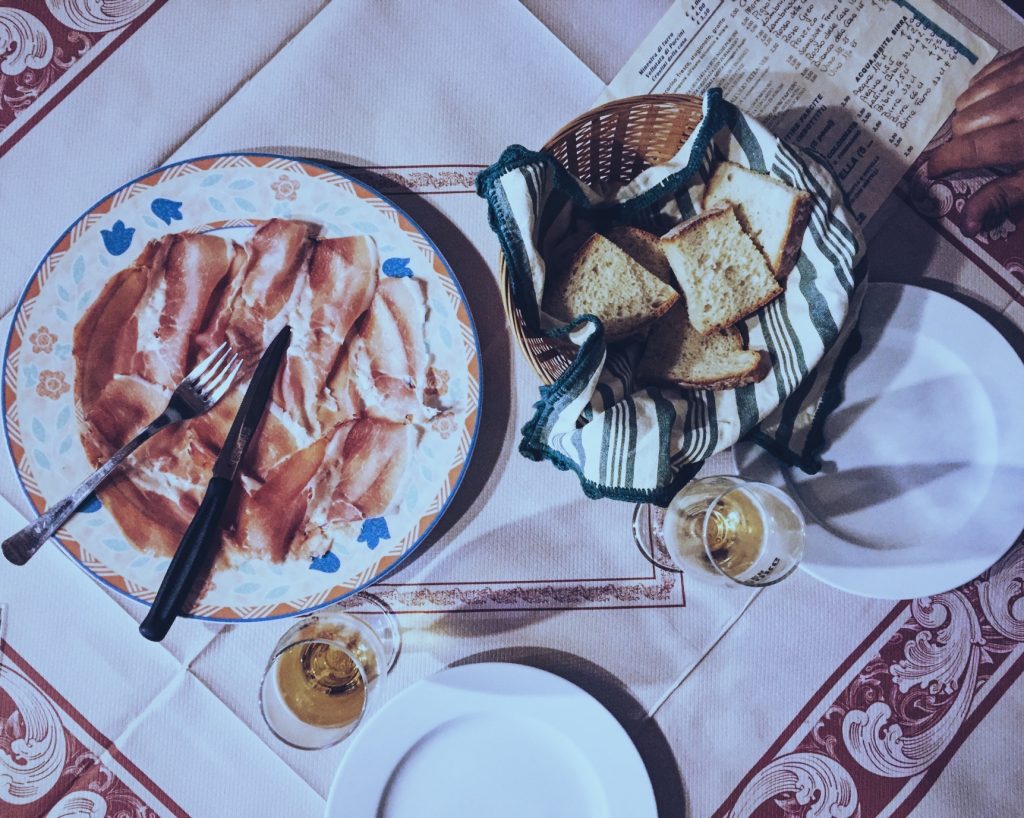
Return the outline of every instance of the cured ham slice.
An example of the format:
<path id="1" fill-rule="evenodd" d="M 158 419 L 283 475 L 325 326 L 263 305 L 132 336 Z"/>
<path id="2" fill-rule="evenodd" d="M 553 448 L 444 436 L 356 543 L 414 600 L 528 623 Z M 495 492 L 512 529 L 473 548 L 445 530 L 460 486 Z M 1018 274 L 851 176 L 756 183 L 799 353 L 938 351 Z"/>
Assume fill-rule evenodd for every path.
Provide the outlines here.
<path id="1" fill-rule="evenodd" d="M 428 356 L 423 330 L 426 322 L 426 297 L 422 283 L 417 280 L 389 278 L 381 282 L 369 314 L 358 336 L 352 339 L 327 385 L 332 399 L 321 404 L 319 418 L 324 425 L 363 413 L 376 417 L 398 421 L 422 419 L 424 415 L 424 394 Z"/>
<path id="2" fill-rule="evenodd" d="M 382 515 L 393 502 L 416 444 L 416 435 L 413 425 L 369 418 L 353 422 L 343 440 L 336 434 L 328 453 L 337 469 L 337 481 L 325 480 L 327 487 L 333 482 L 329 505 L 320 518 L 312 521 L 321 525 L 337 521 L 351 522 L 353 508 L 358 513 L 357 519 Z"/>
<path id="3" fill-rule="evenodd" d="M 77 360 L 83 362 L 78 397 L 90 403 L 114 375 L 136 375 L 152 383 L 173 387 L 196 361 L 192 342 L 206 319 L 212 295 L 246 256 L 239 245 L 214 236 L 178 234 L 149 242 L 133 265 L 113 278 L 76 327 L 74 341 L 74 353 Z"/>
<path id="4" fill-rule="evenodd" d="M 95 459 L 105 460 L 162 411 L 167 402 L 170 392 L 135 375 L 118 375 L 111 379 L 94 402 L 90 402 L 84 412 L 84 420 L 89 433 L 82 437 L 87 453 Z"/>
<path id="5" fill-rule="evenodd" d="M 228 275 L 244 263 L 245 253 L 238 245 L 211 235 L 181 235 L 169 242 L 162 273 L 164 282 L 163 307 L 156 316 L 156 324 L 151 333 L 156 342 L 147 348 L 149 337 L 140 324 L 140 347 L 146 357 L 141 372 L 151 371 L 155 383 L 176 384 L 189 370 L 196 359 L 194 352 L 195 339 L 205 321 L 211 297 Z"/>
<path id="6" fill-rule="evenodd" d="M 282 561 L 292 548 L 294 538 L 301 528 L 307 512 L 312 483 L 322 465 L 328 440 L 324 437 L 292 454 L 272 469 L 266 481 L 252 495 L 243 499 L 239 512 L 236 541 L 241 549 L 251 555 L 267 556 L 275 561 Z"/>
<path id="7" fill-rule="evenodd" d="M 271 219 L 258 228 L 247 244 L 248 260 L 228 309 L 229 314 L 225 332 L 229 342 L 238 354 L 255 359 L 286 323 L 288 308 L 304 289 L 306 271 L 312 249 L 316 226 L 303 222 Z"/>
<path id="8" fill-rule="evenodd" d="M 199 480 L 192 482 L 198 471 L 213 464 L 208 451 L 202 452 L 190 443 L 196 432 L 182 424 L 163 431 L 147 444 L 146 448 L 132 455 L 101 489 L 101 495 L 112 509 L 131 509 L 131 514 L 116 514 L 127 536 L 147 549 L 169 554 L 175 548 L 198 505 Z M 86 412 L 82 438 L 87 457 L 96 464 L 103 462 L 140 429 L 160 413 L 168 401 L 169 391 L 134 375 L 117 375 L 107 384 L 99 398 Z M 168 481 L 173 482 L 174 492 L 168 493 Z"/>
<path id="9" fill-rule="evenodd" d="M 211 296 L 232 269 L 241 248 L 216 236 L 179 234 L 168 236 L 151 244 L 144 253 L 147 263 L 138 267 L 146 275 L 146 290 L 121 335 L 115 353 L 116 369 L 119 374 L 135 373 L 151 382 L 173 386 L 187 373 L 192 343 L 205 318 Z"/>
<path id="10" fill-rule="evenodd" d="M 309 557 L 319 556 L 330 550 L 339 527 L 356 523 L 369 518 L 383 516 L 401 496 L 401 488 L 418 443 L 416 430 L 412 425 L 371 418 L 365 418 L 338 426 L 327 450 L 321 478 L 316 484 L 301 536 L 294 545 L 299 554 Z"/>
<path id="11" fill-rule="evenodd" d="M 299 322 L 290 344 L 281 380 L 281 401 L 295 419 L 312 435 L 320 428 L 316 418 L 318 404 L 331 396 L 323 394 L 326 379 L 334 366 L 340 350 L 358 319 L 369 309 L 377 288 L 379 260 L 375 242 L 369 237 L 358 236 L 318 241 L 312 255 L 307 283 L 295 311 L 307 320 Z"/>
<path id="12" fill-rule="evenodd" d="M 261 486 L 241 502 L 236 537 L 240 547 L 266 555 L 279 562 L 289 555 L 318 556 L 331 548 L 330 528 L 384 514 L 394 499 L 416 444 L 416 433 L 412 426 L 369 418 L 363 418 L 340 424 L 309 446 L 296 452 L 275 466 Z"/>
<path id="13" fill-rule="evenodd" d="M 230 318 L 230 306 L 238 296 L 244 279 L 244 271 L 248 262 L 248 252 L 240 249 L 235 255 L 228 273 L 211 294 L 207 306 L 206 315 L 193 343 L 190 365 L 205 358 L 226 339 L 228 322 Z"/>
<path id="14" fill-rule="evenodd" d="M 148 279 L 146 268 L 133 265 L 110 280 L 76 326 L 73 339 L 73 353 L 79 367 L 75 381 L 76 403 L 84 408 L 92 407 L 115 374 L 119 356 L 129 362 L 132 349 L 120 356 L 114 351 L 124 330 L 127 317 L 131 315 L 145 291 Z"/>

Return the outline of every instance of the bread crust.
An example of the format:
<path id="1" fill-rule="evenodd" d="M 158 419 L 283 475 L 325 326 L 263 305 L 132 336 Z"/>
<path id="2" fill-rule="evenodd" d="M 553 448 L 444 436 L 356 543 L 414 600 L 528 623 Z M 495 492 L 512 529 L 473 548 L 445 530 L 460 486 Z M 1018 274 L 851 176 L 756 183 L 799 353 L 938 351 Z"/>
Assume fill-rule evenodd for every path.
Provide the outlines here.
<path id="1" fill-rule="evenodd" d="M 792 213 L 787 233 L 787 240 L 782 252 L 778 268 L 775 272 L 777 280 L 782 281 L 788 276 L 795 264 L 801 252 L 803 237 L 808 224 L 813 207 L 813 200 L 810 194 L 801 190 Z"/>
<path id="2" fill-rule="evenodd" d="M 777 265 L 768 257 L 763 247 L 755 241 L 755 245 L 765 257 L 777 280 L 782 281 L 788 276 L 796 262 L 801 251 L 803 235 L 807 226 L 813 206 L 813 200 L 809 192 L 791 186 L 767 174 L 763 174 L 736 163 L 726 161 L 718 164 L 704 192 L 701 203 L 703 208 L 708 209 L 708 200 L 717 187 L 716 181 L 720 173 L 730 166 L 737 167 L 743 171 L 760 175 L 768 182 L 796 195 L 796 200 L 790 212 L 786 232 L 786 241 L 780 252 Z"/>
<path id="3" fill-rule="evenodd" d="M 645 381 L 650 384 L 669 387 L 674 386 L 712 391 L 725 391 L 738 388 L 762 381 L 771 369 L 770 356 L 763 350 L 745 350 L 759 355 L 758 360 L 754 367 L 746 372 L 737 374 L 731 377 L 708 381 L 661 378 L 657 376 L 646 377 Z"/>

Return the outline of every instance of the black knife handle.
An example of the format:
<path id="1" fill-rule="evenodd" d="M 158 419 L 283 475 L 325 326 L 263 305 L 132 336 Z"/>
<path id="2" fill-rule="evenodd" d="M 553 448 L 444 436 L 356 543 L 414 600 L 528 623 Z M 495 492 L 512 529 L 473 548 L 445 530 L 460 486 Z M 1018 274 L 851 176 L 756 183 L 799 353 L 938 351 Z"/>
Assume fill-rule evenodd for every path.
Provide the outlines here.
<path id="1" fill-rule="evenodd" d="M 172 559 L 149 612 L 139 627 L 140 633 L 149 640 L 159 642 L 165 637 L 207 562 L 208 551 L 216 544 L 220 530 L 220 521 L 233 481 L 215 476 L 210 481 L 203 499 L 196 513 L 188 527 Z"/>

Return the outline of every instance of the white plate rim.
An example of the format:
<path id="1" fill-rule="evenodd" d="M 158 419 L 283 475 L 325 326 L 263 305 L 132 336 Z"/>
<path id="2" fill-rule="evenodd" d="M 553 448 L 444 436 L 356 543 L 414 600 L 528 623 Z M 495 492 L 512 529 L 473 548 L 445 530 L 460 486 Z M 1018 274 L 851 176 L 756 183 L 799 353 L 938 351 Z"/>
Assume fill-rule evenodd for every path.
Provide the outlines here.
<path id="1" fill-rule="evenodd" d="M 881 599 L 902 600 L 935 595 L 955 588 L 975 578 L 981 572 L 958 573 L 953 569 L 939 574 L 940 579 L 930 583 L 914 573 L 915 564 L 857 572 L 856 576 L 864 576 L 865 584 L 847 581 L 851 572 L 836 572 L 827 564 L 816 563 L 813 558 L 814 552 L 836 549 L 860 548 L 833 531 L 808 520 L 808 535 L 818 539 L 813 548 L 809 547 L 800 566 L 801 570 L 815 579 L 835 588 L 858 596 Z M 865 286 L 876 292 L 887 289 L 897 294 L 897 304 L 906 302 L 903 297 L 904 293 L 913 293 L 912 298 L 925 302 L 935 299 L 941 300 L 944 306 L 955 311 L 988 335 L 991 343 L 997 346 L 1015 362 L 1019 369 L 1018 378 L 1024 383 L 1024 360 L 997 328 L 966 303 L 929 287 L 897 282 L 868 282 Z M 796 467 L 782 463 L 778 485 L 787 491 L 805 511 L 794 476 Z M 900 576 L 899 587 L 907 589 L 900 594 L 868 585 L 872 576 L 877 576 L 878 572 Z M 1019 532 L 1012 540 L 989 551 L 983 571 L 994 565 L 1016 541 Z M 1024 532 L 1024 518 L 1020 525 Z"/>
<path id="2" fill-rule="evenodd" d="M 603 767 L 615 770 L 615 775 L 601 778 L 609 804 L 609 814 L 628 814 L 633 818 L 655 818 L 657 811 L 656 801 L 649 775 L 638 750 L 623 727 L 608 710 L 589 693 L 561 676 L 529 665 L 506 662 L 479 662 L 449 667 L 410 685 L 387 702 L 358 731 L 349 742 L 328 794 L 324 817 L 361 814 L 352 796 L 358 788 L 367 799 L 377 799 L 377 789 L 368 794 L 363 771 L 373 765 L 386 782 L 409 748 L 435 728 L 464 715 L 523 713 L 528 708 L 516 707 L 516 698 L 488 690 L 493 686 L 515 686 L 518 691 L 531 691 L 550 699 L 560 698 L 559 706 L 542 707 L 551 718 L 548 723 L 578 747 L 597 772 Z M 564 706 L 568 697 L 571 707 L 585 712 L 589 727 L 598 726 L 605 736 L 598 753 L 595 746 L 576 743 L 573 734 L 574 721 L 565 715 L 571 708 Z M 396 734 L 392 732 L 403 711 L 415 709 L 428 715 L 412 730 Z M 452 693 L 443 685 L 454 681 L 459 688 L 471 687 L 471 695 L 461 696 Z M 364 750 L 379 744 L 388 754 L 387 758 L 371 757 Z M 363 804 L 376 810 L 379 804 L 367 801 Z M 615 812 L 624 805 L 628 807 L 628 813 Z M 347 785 L 348 780 L 358 782 L 358 787 Z"/>

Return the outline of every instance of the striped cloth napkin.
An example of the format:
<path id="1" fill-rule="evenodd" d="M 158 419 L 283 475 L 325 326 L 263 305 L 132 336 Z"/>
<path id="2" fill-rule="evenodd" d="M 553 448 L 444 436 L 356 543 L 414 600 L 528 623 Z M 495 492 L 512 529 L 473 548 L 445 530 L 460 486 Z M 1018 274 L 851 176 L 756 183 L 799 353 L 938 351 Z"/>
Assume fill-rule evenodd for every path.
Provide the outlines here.
<path id="1" fill-rule="evenodd" d="M 841 401 L 842 372 L 859 345 L 855 322 L 866 273 L 864 240 L 838 183 L 826 167 L 807 152 L 787 144 L 725 100 L 717 88 L 704 94 L 702 122 L 669 163 L 648 169 L 626 186 L 602 192 L 574 178 L 551 155 L 513 146 L 477 178 L 478 193 L 488 201 L 490 222 L 498 237 L 508 267 L 513 296 L 530 332 L 556 338 L 567 336 L 579 347 L 571 366 L 552 384 L 541 388 L 534 415 L 522 430 L 521 454 L 576 473 L 587 496 L 664 504 L 695 474 L 703 460 L 749 434 L 775 454 L 812 473 L 819 468 L 825 416 Z M 606 346 L 600 320 L 587 314 L 564 326 L 540 309 L 547 263 L 560 264 L 583 235 L 617 224 L 632 224 L 660 235 L 698 212 L 712 162 L 728 159 L 813 194 L 813 211 L 796 266 L 789 277 L 785 293 L 746 321 L 751 347 L 769 350 L 773 370 L 758 384 L 721 392 L 639 385 L 633 376 L 644 342 Z"/>

